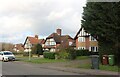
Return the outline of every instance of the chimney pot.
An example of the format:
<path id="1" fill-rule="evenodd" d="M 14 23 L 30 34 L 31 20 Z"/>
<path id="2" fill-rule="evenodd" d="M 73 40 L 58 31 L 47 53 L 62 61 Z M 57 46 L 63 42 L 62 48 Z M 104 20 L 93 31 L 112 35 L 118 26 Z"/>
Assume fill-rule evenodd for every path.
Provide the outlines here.
<path id="1" fill-rule="evenodd" d="M 61 29 L 58 29 L 56 30 L 57 34 L 61 36 Z"/>
<path id="2" fill-rule="evenodd" d="M 38 35 L 34 35 L 36 36 L 34 37 L 38 39 Z"/>

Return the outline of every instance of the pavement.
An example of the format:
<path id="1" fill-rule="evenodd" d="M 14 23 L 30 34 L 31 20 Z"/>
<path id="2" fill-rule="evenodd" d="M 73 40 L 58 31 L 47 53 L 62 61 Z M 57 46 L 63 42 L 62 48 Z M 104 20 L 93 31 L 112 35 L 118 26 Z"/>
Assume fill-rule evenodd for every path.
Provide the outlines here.
<path id="1" fill-rule="evenodd" d="M 92 69 L 84 69 L 78 68 L 80 69 L 76 68 L 72 68 L 66 67 L 67 68 L 62 67 L 58 67 L 50 66 L 47 67 L 41 66 L 41 68 L 51 69 L 56 70 L 68 72 L 76 73 L 80 74 L 93 75 L 119 75 L 119 73 L 117 72 L 105 71 L 101 70 L 103 71 L 95 69 L 94 70 Z"/>
<path id="2" fill-rule="evenodd" d="M 119 75 L 119 73 L 118 72 L 108 71 L 101 70 L 95 69 L 88 69 L 78 68 L 68 67 L 64 67 L 63 64 L 61 66 L 56 64 L 52 64 L 54 63 L 50 64 L 43 64 L 39 66 L 39 67 L 47 69 L 57 70 L 62 71 L 75 73 L 79 74 L 92 75 Z"/>
<path id="3" fill-rule="evenodd" d="M 6 74 L 10 75 L 8 74 L 13 74 L 13 73 L 17 74 L 21 74 L 21 75 L 25 74 L 26 76 L 26 74 L 31 75 L 37 75 L 35 74 L 40 75 L 38 74 L 43 75 L 115 75 L 120 77 L 119 73 L 118 72 L 106 71 L 94 69 L 86 69 L 78 68 L 68 67 L 64 67 L 69 64 L 75 65 L 73 64 L 77 63 L 81 63 L 80 64 L 84 63 L 88 63 L 91 61 L 89 60 L 82 60 L 80 61 L 73 61 L 69 62 L 55 63 L 51 63 L 37 64 L 22 62 L 18 61 L 6 63 L 3 63 L 2 66 L 3 67 L 2 70 L 4 75 Z M 10 68 L 12 69 L 7 69 Z"/>
<path id="4" fill-rule="evenodd" d="M 75 66 L 74 65 L 79 63 L 80 64 L 84 64 L 92 62 L 89 60 L 91 59 L 86 59 L 88 60 L 78 60 L 66 62 L 62 62 L 58 63 L 60 62 L 56 63 L 48 63 L 38 64 L 34 64 L 34 66 L 37 66 L 41 68 L 55 70 L 61 71 L 74 73 L 78 74 L 91 75 L 119 75 L 120 73 L 111 71 L 107 71 L 95 69 L 85 69 L 81 68 L 67 67 L 66 66 L 71 65 Z"/>
<path id="5" fill-rule="evenodd" d="M 31 64 L 27 63 L 19 62 L 3 62 L 2 65 L 2 73 L 3 77 L 5 75 L 79 75 L 81 74 L 75 73 L 62 71 L 50 69 L 43 68 L 39 67 L 40 65 Z"/>

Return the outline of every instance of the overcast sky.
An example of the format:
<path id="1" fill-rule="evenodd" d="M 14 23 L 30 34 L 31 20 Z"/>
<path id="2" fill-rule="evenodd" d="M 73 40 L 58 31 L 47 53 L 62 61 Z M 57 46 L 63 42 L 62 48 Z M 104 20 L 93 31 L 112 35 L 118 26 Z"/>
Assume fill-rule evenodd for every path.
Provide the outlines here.
<path id="1" fill-rule="evenodd" d="M 55 32 L 57 28 L 61 28 L 62 30 L 62 34 L 68 34 L 73 37 L 74 37 L 77 32 L 80 28 L 82 15 L 83 10 L 83 6 L 85 6 L 86 2 L 86 0 L 0 0 L 0 42 L 5 42 L 18 43 L 22 43 L 24 42 L 26 37 L 29 36 L 34 36 L 35 34 L 39 35 L 39 38 L 44 38 L 51 34 L 51 33 Z"/>

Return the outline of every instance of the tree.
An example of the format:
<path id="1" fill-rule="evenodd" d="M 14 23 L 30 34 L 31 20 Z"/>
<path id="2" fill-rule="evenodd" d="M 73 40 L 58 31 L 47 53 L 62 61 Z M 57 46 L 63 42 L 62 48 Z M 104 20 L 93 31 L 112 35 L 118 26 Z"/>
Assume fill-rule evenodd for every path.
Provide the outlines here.
<path id="1" fill-rule="evenodd" d="M 82 24 L 82 27 L 89 33 L 98 40 L 99 44 L 99 49 L 100 55 L 107 54 L 114 54 L 117 60 L 118 53 L 119 55 L 118 49 L 120 49 L 120 31 L 119 33 L 120 29 L 120 2 L 107 2 L 109 3 L 102 2 L 104 3 L 100 2 L 88 2 L 84 8 Z"/>
<path id="2" fill-rule="evenodd" d="M 32 54 L 37 54 L 38 56 L 43 54 L 43 49 L 41 45 L 39 44 L 37 44 L 33 46 L 32 50 Z"/>

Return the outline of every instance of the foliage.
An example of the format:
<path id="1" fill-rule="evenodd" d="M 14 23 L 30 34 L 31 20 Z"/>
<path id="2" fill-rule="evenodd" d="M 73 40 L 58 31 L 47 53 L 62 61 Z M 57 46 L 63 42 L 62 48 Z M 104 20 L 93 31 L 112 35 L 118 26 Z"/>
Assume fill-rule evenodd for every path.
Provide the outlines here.
<path id="1" fill-rule="evenodd" d="M 55 59 L 55 52 L 43 52 L 43 54 L 44 58 L 53 59 Z"/>
<path id="2" fill-rule="evenodd" d="M 22 51 L 18 51 L 20 52 L 13 51 L 15 52 L 11 52 L 15 55 L 23 55 L 24 52 Z"/>
<path id="3" fill-rule="evenodd" d="M 32 47 L 32 54 L 42 55 L 43 53 L 43 49 L 41 45 L 40 44 L 36 44 L 36 45 Z"/>
<path id="4" fill-rule="evenodd" d="M 100 64 L 99 67 L 100 67 L 99 70 L 111 71 L 118 72 L 118 66 L 114 66 L 104 65 Z M 79 65 L 74 65 L 78 68 L 91 69 L 91 65 L 89 64 L 83 64 Z"/>
<path id="5" fill-rule="evenodd" d="M 57 52 L 57 56 L 58 55 L 60 59 L 68 59 L 72 60 L 76 58 L 76 51 L 72 48 L 65 48 L 67 49 L 62 48 L 62 50 L 61 48 L 59 52 Z"/>
<path id="6" fill-rule="evenodd" d="M 82 23 L 82 27 L 89 33 L 98 40 L 99 44 L 99 49 L 100 55 L 107 54 L 111 54 L 115 55 L 117 61 L 117 55 L 119 54 L 118 49 L 120 49 L 120 22 L 120 2 L 103 3 L 92 2 L 88 2 L 84 8 L 83 17 Z"/>
<path id="7" fill-rule="evenodd" d="M 67 59 L 69 55 L 69 53 L 65 51 L 67 50 L 63 49 L 58 52 L 56 54 L 59 60 L 60 59 Z"/>
<path id="8" fill-rule="evenodd" d="M 46 63 L 50 63 L 63 62 L 67 62 L 67 60 L 63 60 L 61 59 L 57 60 L 53 59 L 42 58 L 38 57 L 31 57 L 31 60 L 28 59 L 28 57 L 23 57 L 25 56 L 21 57 L 16 57 L 19 58 L 19 61 L 27 62 L 39 64 Z"/>
<path id="9" fill-rule="evenodd" d="M 76 55 L 79 56 L 89 56 L 90 54 L 91 53 L 87 50 L 76 50 Z"/>
<path id="10" fill-rule="evenodd" d="M 24 51 L 23 56 L 29 56 L 29 52 L 25 52 Z M 32 53 L 31 56 L 32 58 Z"/>

